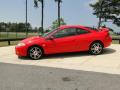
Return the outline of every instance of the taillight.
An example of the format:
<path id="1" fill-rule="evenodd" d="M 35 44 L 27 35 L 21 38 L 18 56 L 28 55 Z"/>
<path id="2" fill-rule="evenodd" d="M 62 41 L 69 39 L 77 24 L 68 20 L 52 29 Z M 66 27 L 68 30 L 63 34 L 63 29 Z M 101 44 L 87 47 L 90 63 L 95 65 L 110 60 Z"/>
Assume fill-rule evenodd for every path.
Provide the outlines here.
<path id="1" fill-rule="evenodd" d="M 106 39 L 110 39 L 111 38 L 109 32 L 108 32 L 106 36 Z"/>

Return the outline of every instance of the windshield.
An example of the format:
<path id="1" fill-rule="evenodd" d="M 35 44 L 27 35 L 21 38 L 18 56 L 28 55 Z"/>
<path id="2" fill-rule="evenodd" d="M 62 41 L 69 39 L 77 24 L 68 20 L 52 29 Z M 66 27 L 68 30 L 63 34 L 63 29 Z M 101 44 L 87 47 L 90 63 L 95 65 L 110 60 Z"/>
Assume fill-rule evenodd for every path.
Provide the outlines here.
<path id="1" fill-rule="evenodd" d="M 57 30 L 57 29 L 53 30 L 52 30 L 46 33 L 42 34 L 42 37 L 46 37 L 53 33 L 53 32 Z"/>

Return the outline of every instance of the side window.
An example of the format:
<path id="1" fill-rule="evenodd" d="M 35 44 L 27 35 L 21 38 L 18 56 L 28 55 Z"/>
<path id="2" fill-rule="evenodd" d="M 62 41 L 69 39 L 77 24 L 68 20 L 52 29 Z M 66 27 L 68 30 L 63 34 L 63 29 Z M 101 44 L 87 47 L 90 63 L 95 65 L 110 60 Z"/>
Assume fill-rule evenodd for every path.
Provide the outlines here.
<path id="1" fill-rule="evenodd" d="M 77 34 L 84 34 L 91 33 L 89 31 L 78 28 L 77 29 Z"/>
<path id="2" fill-rule="evenodd" d="M 66 28 L 68 29 L 61 30 L 56 33 L 53 35 L 55 38 L 59 38 L 64 37 L 77 35 L 76 28 Z"/>

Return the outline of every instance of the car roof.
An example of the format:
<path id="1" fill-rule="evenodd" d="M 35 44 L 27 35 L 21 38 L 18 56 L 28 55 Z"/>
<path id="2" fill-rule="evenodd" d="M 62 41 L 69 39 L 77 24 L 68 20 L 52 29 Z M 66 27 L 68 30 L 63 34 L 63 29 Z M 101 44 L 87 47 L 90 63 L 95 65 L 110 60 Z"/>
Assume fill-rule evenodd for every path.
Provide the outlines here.
<path id="1" fill-rule="evenodd" d="M 79 28 L 93 32 L 96 32 L 98 30 L 95 31 L 94 29 L 90 28 L 86 27 L 88 26 L 76 25 L 62 25 L 58 28 L 62 29 L 69 28 Z"/>
<path id="2" fill-rule="evenodd" d="M 62 29 L 65 28 L 76 28 L 79 27 L 77 28 L 84 27 L 86 26 L 77 25 L 62 25 L 58 28 Z"/>

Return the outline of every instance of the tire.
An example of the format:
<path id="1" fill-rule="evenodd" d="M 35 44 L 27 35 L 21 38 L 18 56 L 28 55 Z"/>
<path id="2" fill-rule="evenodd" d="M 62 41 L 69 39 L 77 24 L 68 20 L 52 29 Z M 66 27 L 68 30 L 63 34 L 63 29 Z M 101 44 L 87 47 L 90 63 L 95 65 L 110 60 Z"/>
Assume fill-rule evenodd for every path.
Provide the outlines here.
<path id="1" fill-rule="evenodd" d="M 90 45 L 90 49 L 89 50 L 90 54 L 94 55 L 98 55 L 102 54 L 103 50 L 103 45 L 99 42 L 95 42 Z"/>
<path id="2" fill-rule="evenodd" d="M 43 56 L 43 51 L 40 47 L 36 46 L 31 47 L 28 51 L 28 55 L 31 59 L 36 60 L 38 60 L 42 58 Z"/>

